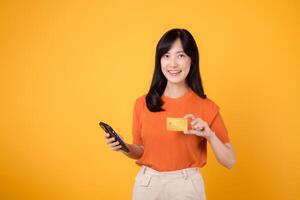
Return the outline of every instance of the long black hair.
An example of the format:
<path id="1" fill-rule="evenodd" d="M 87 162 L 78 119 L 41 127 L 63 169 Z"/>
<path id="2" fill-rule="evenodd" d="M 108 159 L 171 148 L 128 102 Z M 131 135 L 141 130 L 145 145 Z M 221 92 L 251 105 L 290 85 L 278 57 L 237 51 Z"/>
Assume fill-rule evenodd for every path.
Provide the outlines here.
<path id="1" fill-rule="evenodd" d="M 191 58 L 191 65 L 190 70 L 186 78 L 186 83 L 196 94 L 202 98 L 207 98 L 204 91 L 200 74 L 199 63 L 199 57 L 198 48 L 196 43 L 193 37 L 190 32 L 185 29 L 174 28 L 166 32 L 161 38 L 158 42 L 156 48 L 155 63 L 155 67 L 153 76 L 150 88 L 146 97 L 146 102 L 147 106 L 150 111 L 155 112 L 166 111 L 161 108 L 164 102 L 162 101 L 161 97 L 165 89 L 167 84 L 167 80 L 163 73 L 162 73 L 160 60 L 163 55 L 168 52 L 175 40 L 179 38 L 182 44 L 184 52 Z"/>

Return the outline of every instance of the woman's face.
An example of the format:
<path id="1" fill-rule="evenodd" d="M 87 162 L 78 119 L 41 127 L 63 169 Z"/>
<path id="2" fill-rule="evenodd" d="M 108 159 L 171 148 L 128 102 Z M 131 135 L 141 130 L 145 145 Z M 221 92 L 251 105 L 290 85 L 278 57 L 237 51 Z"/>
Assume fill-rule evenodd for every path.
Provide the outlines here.
<path id="1" fill-rule="evenodd" d="M 189 72 L 191 64 L 191 59 L 184 51 L 182 47 L 181 41 L 182 40 L 179 39 L 175 40 L 169 51 L 163 55 L 162 56 L 160 61 L 161 63 L 161 68 L 164 75 L 170 83 L 179 83 L 184 82 Z"/>

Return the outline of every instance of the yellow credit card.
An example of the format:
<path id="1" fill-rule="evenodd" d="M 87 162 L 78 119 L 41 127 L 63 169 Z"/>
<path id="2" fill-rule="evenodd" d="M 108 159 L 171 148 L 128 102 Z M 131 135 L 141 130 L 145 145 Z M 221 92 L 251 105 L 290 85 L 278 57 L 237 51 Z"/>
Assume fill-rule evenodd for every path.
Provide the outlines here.
<path id="1" fill-rule="evenodd" d="M 167 120 L 167 130 L 172 131 L 187 131 L 188 127 L 188 123 L 187 119 L 183 118 L 172 118 L 168 117 Z"/>

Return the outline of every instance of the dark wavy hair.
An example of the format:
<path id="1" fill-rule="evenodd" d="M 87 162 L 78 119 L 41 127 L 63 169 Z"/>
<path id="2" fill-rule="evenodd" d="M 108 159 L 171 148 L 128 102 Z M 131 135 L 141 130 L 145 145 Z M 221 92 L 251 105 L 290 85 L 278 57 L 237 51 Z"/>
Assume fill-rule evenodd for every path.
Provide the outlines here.
<path id="1" fill-rule="evenodd" d="M 161 38 L 158 42 L 156 48 L 155 63 L 155 67 L 151 84 L 150 88 L 146 96 L 146 103 L 148 108 L 151 112 L 155 112 L 166 111 L 161 108 L 164 103 L 161 97 L 165 89 L 167 84 L 167 80 L 163 73 L 162 73 L 160 60 L 163 55 L 168 52 L 175 40 L 179 38 L 182 44 L 184 52 L 191 58 L 191 65 L 190 70 L 186 78 L 186 83 L 196 94 L 202 98 L 207 98 L 204 91 L 200 74 L 199 59 L 198 47 L 193 37 L 190 32 L 185 29 L 174 28 L 166 32 Z"/>

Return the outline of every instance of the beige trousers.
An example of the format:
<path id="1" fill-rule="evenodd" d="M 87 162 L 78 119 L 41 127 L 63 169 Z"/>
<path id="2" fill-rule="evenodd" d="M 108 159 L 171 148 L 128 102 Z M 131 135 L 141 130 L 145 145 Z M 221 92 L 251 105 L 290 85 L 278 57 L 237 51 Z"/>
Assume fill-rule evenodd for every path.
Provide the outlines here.
<path id="1" fill-rule="evenodd" d="M 180 170 L 164 172 L 160 172 L 153 169 L 149 167 L 143 165 L 136 176 L 133 191 L 132 199 L 135 200 L 204 200 L 206 199 L 204 183 L 201 172 L 198 171 L 197 168 L 188 168 Z"/>

